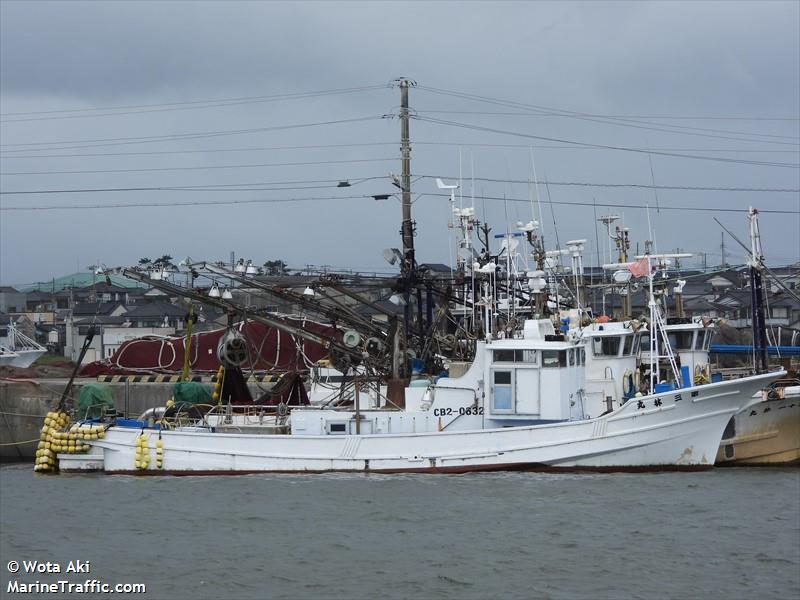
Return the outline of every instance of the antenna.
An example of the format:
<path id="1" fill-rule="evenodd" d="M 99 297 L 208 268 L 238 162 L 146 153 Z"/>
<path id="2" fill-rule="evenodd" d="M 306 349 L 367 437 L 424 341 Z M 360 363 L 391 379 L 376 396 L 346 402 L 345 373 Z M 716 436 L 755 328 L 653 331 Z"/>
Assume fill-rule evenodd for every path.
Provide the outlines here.
<path id="1" fill-rule="evenodd" d="M 543 222 L 543 216 L 541 204 L 541 197 L 538 188 L 538 181 L 535 166 L 533 147 L 530 147 L 531 164 L 533 176 L 533 189 L 535 193 L 539 212 L 538 219 L 539 223 Z M 536 220 L 536 215 L 534 214 L 533 199 L 531 197 L 531 203 L 532 219 Z M 544 233 L 542 228 L 542 235 Z"/>

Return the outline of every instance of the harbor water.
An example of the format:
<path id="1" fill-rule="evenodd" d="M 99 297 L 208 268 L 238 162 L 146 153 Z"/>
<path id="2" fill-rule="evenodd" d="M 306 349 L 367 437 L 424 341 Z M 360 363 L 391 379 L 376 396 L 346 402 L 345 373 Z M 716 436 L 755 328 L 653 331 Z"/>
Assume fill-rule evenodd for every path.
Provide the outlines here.
<path id="1" fill-rule="evenodd" d="M 273 475 L 217 477 L 35 476 L 29 464 L 0 467 L 0 596 L 8 596 L 9 582 L 97 579 L 107 583 L 145 583 L 148 592 L 140 597 L 153 599 L 240 598 L 692 598 L 800 598 L 800 469 L 727 469 L 693 473 L 599 474 L 502 473 L 459 475 Z M 35 560 L 61 564 L 62 573 L 8 573 L 8 563 Z M 91 574 L 63 573 L 64 566 L 75 559 L 91 564 Z"/>

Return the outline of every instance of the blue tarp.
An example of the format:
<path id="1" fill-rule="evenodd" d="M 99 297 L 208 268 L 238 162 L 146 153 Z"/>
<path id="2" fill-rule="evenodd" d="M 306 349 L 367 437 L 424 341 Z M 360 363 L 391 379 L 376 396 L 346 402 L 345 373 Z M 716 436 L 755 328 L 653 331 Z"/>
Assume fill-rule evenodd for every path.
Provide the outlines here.
<path id="1" fill-rule="evenodd" d="M 710 347 L 710 352 L 720 354 L 752 354 L 753 350 L 753 346 L 749 345 L 738 345 L 712 344 Z M 794 346 L 768 346 L 768 354 L 774 356 L 800 356 L 800 347 Z"/>

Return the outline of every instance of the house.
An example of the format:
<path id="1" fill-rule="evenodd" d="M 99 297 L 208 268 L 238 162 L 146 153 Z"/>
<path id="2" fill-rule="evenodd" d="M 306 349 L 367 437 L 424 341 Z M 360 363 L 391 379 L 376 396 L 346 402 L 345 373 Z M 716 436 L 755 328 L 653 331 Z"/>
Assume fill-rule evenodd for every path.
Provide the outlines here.
<path id="1" fill-rule="evenodd" d="M 0 312 L 0 346 L 10 347 L 9 326 L 11 322 L 11 318 L 7 313 Z"/>
<path id="2" fill-rule="evenodd" d="M 90 331 L 94 330 L 94 334 L 84 359 L 84 364 L 103 359 L 108 359 L 124 342 L 149 335 L 170 336 L 185 327 L 186 309 L 169 303 L 135 305 L 126 307 L 120 303 L 109 302 L 91 305 L 81 304 L 76 306 L 71 317 L 67 318 L 64 354 L 72 360 L 77 360 L 81 349 Z"/>
<path id="3" fill-rule="evenodd" d="M 26 307 L 26 294 L 12 287 L 6 286 L 2 286 L 0 289 L 0 312 L 7 313 L 15 313 L 24 312 Z"/>
<path id="4" fill-rule="evenodd" d="M 21 333 L 35 340 L 38 338 L 36 326 L 25 314 L 12 315 L 0 312 L 0 345 L 7 346 L 11 345 L 11 339 L 10 330 L 12 325 Z"/>
<path id="5" fill-rule="evenodd" d="M 52 312 L 57 308 L 56 296 L 51 292 L 35 290 L 26 294 L 25 308 L 27 312 L 35 313 Z"/>
<path id="6" fill-rule="evenodd" d="M 78 318 L 100 316 L 119 316 L 127 312 L 127 308 L 120 302 L 111 302 L 91 303 L 83 302 L 75 305 L 72 309 L 72 316 Z"/>
<path id="7" fill-rule="evenodd" d="M 752 326 L 751 294 L 749 290 L 730 290 L 711 303 L 717 308 L 719 316 L 726 318 L 732 327 L 741 328 L 747 328 Z M 766 325 L 795 328 L 800 328 L 800 301 L 784 293 L 766 294 L 764 303 Z"/>
<path id="8" fill-rule="evenodd" d="M 44 282 L 38 282 L 21 290 L 25 292 L 41 291 L 55 293 L 60 291 L 90 288 L 98 285 L 106 281 L 106 276 L 92 271 L 78 272 L 60 277 Z M 112 275 L 107 276 L 113 285 L 125 288 L 133 288 L 140 287 L 138 283 L 119 275 Z"/>
<path id="9" fill-rule="evenodd" d="M 179 330 L 184 328 L 188 310 L 184 307 L 169 303 L 149 303 L 129 307 L 124 314 L 126 321 L 130 323 L 130 327 L 139 328 L 171 328 L 175 330 Z"/>
<path id="10" fill-rule="evenodd" d="M 774 267 L 770 269 L 773 274 L 777 278 L 789 289 L 795 291 L 800 291 L 800 261 L 783 267 Z M 782 290 L 780 285 L 768 278 L 767 283 L 771 292 L 778 292 Z"/>

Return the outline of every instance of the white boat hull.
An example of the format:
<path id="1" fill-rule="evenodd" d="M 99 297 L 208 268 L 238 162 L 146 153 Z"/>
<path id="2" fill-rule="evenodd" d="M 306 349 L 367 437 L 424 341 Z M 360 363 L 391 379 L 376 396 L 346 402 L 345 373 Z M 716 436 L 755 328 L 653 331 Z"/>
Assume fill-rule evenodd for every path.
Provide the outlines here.
<path id="1" fill-rule="evenodd" d="M 18 368 L 26 368 L 33 364 L 38 358 L 46 353 L 46 350 L 17 350 L 9 354 L 3 354 L 0 358 L 0 365 Z"/>
<path id="2" fill-rule="evenodd" d="M 712 467 L 724 428 L 731 416 L 760 400 L 752 396 L 778 375 L 772 374 L 740 380 L 717 383 L 634 399 L 608 415 L 587 420 L 483 430 L 363 435 L 254 435 L 200 431 L 159 431 L 114 427 L 108 429 L 104 439 L 93 442 L 94 449 L 102 449 L 104 472 L 143 475 L 178 474 L 235 474 L 261 472 L 457 472 L 500 470 L 641 470 L 700 469 Z M 135 469 L 137 438 L 142 433 L 149 437 L 151 458 L 146 469 Z M 161 469 L 156 466 L 154 446 L 160 435 L 163 446 Z"/>

